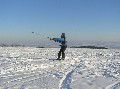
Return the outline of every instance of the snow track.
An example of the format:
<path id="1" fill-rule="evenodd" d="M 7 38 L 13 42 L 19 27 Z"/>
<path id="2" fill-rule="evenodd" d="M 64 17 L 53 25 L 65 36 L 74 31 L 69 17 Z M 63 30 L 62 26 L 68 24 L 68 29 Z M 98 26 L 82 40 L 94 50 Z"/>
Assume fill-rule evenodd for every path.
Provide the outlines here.
<path id="1" fill-rule="evenodd" d="M 116 83 L 111 84 L 104 89 L 120 89 L 120 81 L 118 82 L 114 82 Z"/>
<path id="2" fill-rule="evenodd" d="M 70 71 L 66 72 L 62 79 L 60 80 L 59 89 L 73 89 L 70 87 L 71 79 L 72 72 L 73 74 L 75 70 L 76 69 L 81 66 L 80 65 L 80 63 L 79 65 L 75 67 L 75 68 Z"/>
<path id="3" fill-rule="evenodd" d="M 78 49 L 68 48 L 66 51 L 66 58 L 65 60 L 57 61 L 50 61 L 49 58 L 53 58 L 58 56 L 57 55 L 59 48 L 43 48 L 23 47 L 0 47 L 0 89 L 120 89 L 120 50 L 118 49 L 99 49 L 101 50 L 95 49 Z M 102 80 L 103 81 L 105 82 L 103 84 Z"/>

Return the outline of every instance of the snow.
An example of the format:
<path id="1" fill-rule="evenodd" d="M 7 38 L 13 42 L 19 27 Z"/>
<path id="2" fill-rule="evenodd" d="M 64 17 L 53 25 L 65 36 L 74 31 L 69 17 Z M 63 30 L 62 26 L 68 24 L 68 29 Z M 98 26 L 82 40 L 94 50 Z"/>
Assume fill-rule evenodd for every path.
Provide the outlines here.
<path id="1" fill-rule="evenodd" d="M 49 60 L 50 58 L 55 59 L 56 59 L 59 48 L 44 48 L 24 47 L 0 47 L 0 89 L 120 89 L 120 49 L 87 49 L 71 48 L 67 48 L 66 52 L 66 56 L 65 60 L 60 60 L 62 61 L 54 60 L 56 61 Z"/>

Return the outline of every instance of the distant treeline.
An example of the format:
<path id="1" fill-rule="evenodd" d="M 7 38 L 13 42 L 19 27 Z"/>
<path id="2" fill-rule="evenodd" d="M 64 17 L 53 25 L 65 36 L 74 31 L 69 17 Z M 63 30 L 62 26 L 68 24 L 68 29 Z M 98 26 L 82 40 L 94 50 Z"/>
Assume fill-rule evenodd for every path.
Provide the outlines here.
<path id="1" fill-rule="evenodd" d="M 107 49 L 109 48 L 103 47 L 91 46 L 72 46 L 69 48 L 84 48 L 97 49 Z M 27 47 L 25 45 L 15 44 L 9 44 L 11 45 L 5 44 L 0 44 L 0 47 Z M 46 47 L 40 46 L 36 46 L 36 48 L 44 48 Z M 35 47 L 34 45 L 33 47 Z M 30 45 L 30 47 L 31 47 L 31 46 Z"/>
<path id="2" fill-rule="evenodd" d="M 97 49 L 109 49 L 105 47 L 103 47 L 91 46 L 73 46 L 69 48 L 84 48 Z"/>
<path id="3" fill-rule="evenodd" d="M 0 44 L 0 47 L 25 47 L 25 45 L 13 44 L 9 45 L 5 44 Z"/>
<path id="4" fill-rule="evenodd" d="M 37 46 L 37 47 L 34 45 L 28 45 L 30 46 L 25 45 L 15 44 L 8 44 L 10 45 L 6 44 L 0 44 L 0 47 L 31 47 L 42 48 L 46 48 L 42 46 Z"/>
<path id="5" fill-rule="evenodd" d="M 38 47 L 35 48 L 44 48 L 46 47 L 42 47 L 38 46 Z"/>

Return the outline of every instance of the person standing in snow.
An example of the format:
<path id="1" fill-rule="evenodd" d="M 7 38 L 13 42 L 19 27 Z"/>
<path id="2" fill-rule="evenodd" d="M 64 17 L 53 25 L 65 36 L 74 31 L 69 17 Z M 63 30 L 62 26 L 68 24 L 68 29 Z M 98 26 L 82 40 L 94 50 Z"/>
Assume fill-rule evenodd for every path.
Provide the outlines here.
<path id="1" fill-rule="evenodd" d="M 62 60 L 66 59 L 65 58 L 65 51 L 67 47 L 67 43 L 65 35 L 65 33 L 62 33 L 61 38 L 53 38 L 49 40 L 55 40 L 53 41 L 61 43 L 60 47 L 61 45 L 61 47 L 60 51 L 59 51 L 57 60 L 61 60 L 60 56 L 61 58 L 61 53 L 62 55 Z"/>

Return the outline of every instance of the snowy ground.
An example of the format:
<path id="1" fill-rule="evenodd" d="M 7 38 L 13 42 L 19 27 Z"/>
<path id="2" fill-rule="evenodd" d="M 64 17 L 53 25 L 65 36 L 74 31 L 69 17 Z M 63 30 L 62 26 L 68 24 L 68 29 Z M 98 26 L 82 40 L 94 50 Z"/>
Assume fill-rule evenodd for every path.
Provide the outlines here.
<path id="1" fill-rule="evenodd" d="M 61 61 L 56 60 L 54 61 L 48 59 L 53 59 L 58 56 L 57 55 L 59 48 L 43 48 L 21 47 L 14 48 L 10 47 L 0 47 L 0 89 L 120 89 L 120 49 L 82 49 L 68 48 L 66 51 L 66 59 Z"/>

